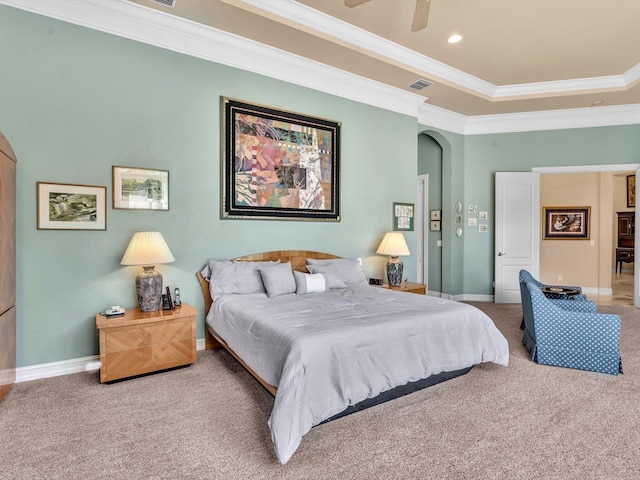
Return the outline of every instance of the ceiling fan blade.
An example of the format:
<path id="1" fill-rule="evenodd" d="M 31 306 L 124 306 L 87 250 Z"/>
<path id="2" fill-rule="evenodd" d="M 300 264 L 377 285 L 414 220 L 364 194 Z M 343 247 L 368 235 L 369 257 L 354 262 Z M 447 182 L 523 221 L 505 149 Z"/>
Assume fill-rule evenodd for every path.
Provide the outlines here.
<path id="1" fill-rule="evenodd" d="M 429 14 L 430 0 L 416 0 L 416 4 L 412 26 L 411 31 L 415 32 L 423 29 L 427 26 Z"/>
<path id="2" fill-rule="evenodd" d="M 370 0 L 344 0 L 344 2 L 345 6 L 351 8 L 367 2 Z"/>

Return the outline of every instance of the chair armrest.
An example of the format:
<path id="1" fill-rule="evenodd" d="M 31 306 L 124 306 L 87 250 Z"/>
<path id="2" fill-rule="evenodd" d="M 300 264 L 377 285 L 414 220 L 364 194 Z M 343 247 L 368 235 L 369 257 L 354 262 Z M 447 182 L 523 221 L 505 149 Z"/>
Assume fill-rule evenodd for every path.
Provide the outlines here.
<path id="1" fill-rule="evenodd" d="M 586 300 L 581 300 L 555 299 L 551 299 L 554 305 L 560 306 L 563 310 L 571 311 L 589 313 L 597 313 L 597 306 L 595 302 Z"/>

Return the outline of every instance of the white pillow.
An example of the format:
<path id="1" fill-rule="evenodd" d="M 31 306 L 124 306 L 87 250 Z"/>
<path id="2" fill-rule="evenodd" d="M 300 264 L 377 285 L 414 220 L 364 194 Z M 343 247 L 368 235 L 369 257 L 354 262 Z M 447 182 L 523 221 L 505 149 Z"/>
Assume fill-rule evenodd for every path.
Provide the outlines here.
<path id="1" fill-rule="evenodd" d="M 280 261 L 270 262 L 230 261 L 220 261 L 210 260 L 208 265 L 209 273 L 209 288 L 212 299 L 215 301 L 221 296 L 225 294 L 238 294 L 265 293 L 264 285 L 260 273 L 260 268 L 280 263 Z"/>
<path id="2" fill-rule="evenodd" d="M 347 285 L 358 283 L 368 283 L 367 279 L 357 259 L 329 259 L 323 260 L 311 259 L 307 259 L 307 268 L 310 273 L 330 273 L 336 276 Z"/>
<path id="3" fill-rule="evenodd" d="M 323 292 L 329 290 L 329 283 L 326 278 L 326 274 L 311 274 L 295 271 L 293 271 L 296 283 L 296 294 L 303 294 Z"/>
<path id="4" fill-rule="evenodd" d="M 264 267 L 260 269 L 260 274 L 268 297 L 273 297 L 296 292 L 296 283 L 290 262 Z"/>

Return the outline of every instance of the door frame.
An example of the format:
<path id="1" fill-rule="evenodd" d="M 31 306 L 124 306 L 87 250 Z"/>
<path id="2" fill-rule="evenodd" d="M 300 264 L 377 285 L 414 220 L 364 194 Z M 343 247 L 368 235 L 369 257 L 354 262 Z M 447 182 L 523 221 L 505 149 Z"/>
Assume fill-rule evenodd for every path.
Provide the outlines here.
<path id="1" fill-rule="evenodd" d="M 426 219 L 426 214 L 429 210 L 429 193 L 428 189 L 429 185 L 429 174 L 420 174 L 417 178 L 417 200 L 415 216 L 416 245 L 417 279 L 417 283 L 424 283 L 428 285 L 428 238 L 429 240 L 428 229 L 429 223 Z M 420 195 L 420 188 L 422 185 L 422 195 Z"/>
<path id="2" fill-rule="evenodd" d="M 638 171 L 640 168 L 640 163 L 622 164 L 600 165 L 576 166 L 544 167 L 536 167 L 532 168 L 532 172 L 538 172 L 542 174 L 567 173 L 586 173 L 591 172 L 595 173 L 608 172 L 615 172 Z M 634 306 L 640 309 L 640 265 L 634 261 Z M 637 219 L 640 209 L 640 205 L 637 201 L 635 209 Z M 640 249 L 638 242 L 635 242 L 636 255 Z M 636 182 L 636 196 L 640 188 Z"/>

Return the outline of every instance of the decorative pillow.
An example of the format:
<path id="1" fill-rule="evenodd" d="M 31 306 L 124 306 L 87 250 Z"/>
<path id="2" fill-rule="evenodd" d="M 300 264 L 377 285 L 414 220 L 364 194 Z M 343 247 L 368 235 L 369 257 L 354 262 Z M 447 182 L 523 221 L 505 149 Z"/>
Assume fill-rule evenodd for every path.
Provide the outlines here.
<path id="1" fill-rule="evenodd" d="M 279 264 L 281 261 L 269 262 L 233 261 L 220 261 L 210 260 L 208 266 L 209 288 L 212 299 L 215 301 L 223 294 L 238 294 L 265 293 L 264 285 L 260 273 L 260 269 L 267 266 Z M 205 278 L 208 276 L 203 274 Z"/>
<path id="2" fill-rule="evenodd" d="M 264 267 L 260 269 L 260 274 L 268 297 L 273 297 L 296 292 L 296 283 L 290 262 Z"/>
<path id="3" fill-rule="evenodd" d="M 323 292 L 329 290 L 329 282 L 327 281 L 326 274 L 308 274 L 301 272 L 293 271 L 296 283 L 296 294 L 303 294 Z"/>
<path id="4" fill-rule="evenodd" d="M 357 259 L 329 259 L 325 260 L 307 259 L 307 268 L 310 273 L 330 273 L 336 276 L 347 285 L 357 283 L 368 283 L 365 275 Z"/>

